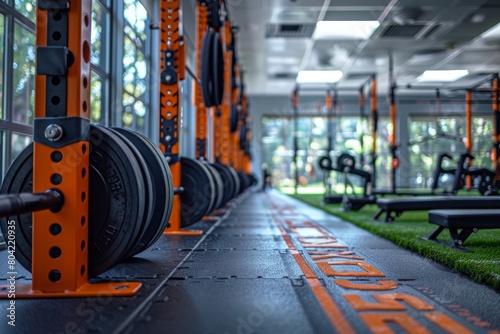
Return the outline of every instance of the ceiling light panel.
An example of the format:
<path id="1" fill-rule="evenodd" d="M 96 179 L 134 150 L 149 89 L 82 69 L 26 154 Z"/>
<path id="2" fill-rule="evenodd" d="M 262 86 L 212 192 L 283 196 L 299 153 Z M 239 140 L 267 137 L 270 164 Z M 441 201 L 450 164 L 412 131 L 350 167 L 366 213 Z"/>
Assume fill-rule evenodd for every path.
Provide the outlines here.
<path id="1" fill-rule="evenodd" d="M 361 39 L 364 40 L 368 39 L 379 26 L 381 24 L 377 21 L 320 21 L 316 23 L 316 28 L 313 34 L 313 38 L 317 40 L 357 40 Z"/>
<path id="2" fill-rule="evenodd" d="M 336 83 L 342 78 L 343 74 L 342 72 L 337 70 L 329 71 L 311 71 L 303 70 L 298 73 L 296 81 L 300 84 L 313 83 Z"/>
<path id="3" fill-rule="evenodd" d="M 465 76 L 469 73 L 467 70 L 427 70 L 420 76 L 415 80 L 418 82 L 452 82 L 457 80 Z"/>

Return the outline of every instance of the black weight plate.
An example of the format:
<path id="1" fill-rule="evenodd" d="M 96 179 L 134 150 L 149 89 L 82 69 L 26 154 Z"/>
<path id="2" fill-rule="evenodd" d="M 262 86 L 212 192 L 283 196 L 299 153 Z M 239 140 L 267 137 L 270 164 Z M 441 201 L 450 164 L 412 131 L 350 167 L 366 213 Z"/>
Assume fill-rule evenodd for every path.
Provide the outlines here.
<path id="1" fill-rule="evenodd" d="M 244 173 L 244 174 L 246 178 L 246 187 L 247 189 L 251 187 L 253 184 L 253 179 L 250 174 Z"/>
<path id="2" fill-rule="evenodd" d="M 231 70 L 231 87 L 232 89 L 236 89 L 238 88 L 238 84 L 236 78 L 236 69 L 238 65 L 238 62 L 236 42 L 234 34 L 233 33 L 232 40 L 232 57 L 231 61 L 232 65 Z"/>
<path id="3" fill-rule="evenodd" d="M 167 189 L 167 200 L 164 202 L 159 202 L 160 207 L 164 206 L 164 210 L 162 218 L 158 221 L 159 227 L 157 230 L 157 235 L 151 243 L 152 244 L 158 240 L 163 234 L 164 230 L 168 227 L 170 218 L 173 208 L 174 195 L 174 191 L 173 180 L 170 168 L 163 154 L 155 144 L 148 138 L 140 134 L 138 135 L 142 136 L 154 150 L 158 156 L 161 162 L 161 166 L 162 170 L 166 173 Z M 162 203 L 166 203 L 163 206 Z"/>
<path id="4" fill-rule="evenodd" d="M 245 123 L 244 122 L 240 128 L 239 137 L 239 146 L 241 150 L 245 150 L 247 146 L 247 127 Z"/>
<path id="5" fill-rule="evenodd" d="M 142 222 L 144 218 L 146 202 L 144 196 L 146 189 L 143 181 L 141 169 L 129 147 L 117 136 L 108 129 L 91 125 L 90 133 L 90 141 L 89 208 L 89 276 L 91 277 L 99 274 L 126 258 L 140 232 Z M 110 235 L 111 229 L 115 229 L 115 235 Z"/>
<path id="6" fill-rule="evenodd" d="M 197 222 L 204 216 L 207 215 L 215 200 L 215 187 L 213 179 L 205 166 L 200 161 L 185 157 L 180 158 L 181 166 L 181 185 L 184 190 L 181 194 L 181 226 L 188 226 Z"/>
<path id="7" fill-rule="evenodd" d="M 249 182 L 247 175 L 240 171 L 237 173 L 239 180 L 240 184 L 240 188 L 239 193 L 241 193 L 245 190 L 247 189 Z"/>
<path id="8" fill-rule="evenodd" d="M 89 278 L 98 275 L 116 264 L 123 259 L 135 240 L 139 229 L 136 223 L 143 220 L 145 202 L 143 195 L 145 190 L 141 180 L 140 168 L 134 160 L 130 159 L 132 152 L 115 136 L 92 125 L 90 135 L 91 143 L 90 147 L 89 196 L 89 259 L 88 266 Z M 9 193 L 32 192 L 33 154 L 33 145 L 29 145 L 16 159 L 8 171 L 0 189 L 0 193 Z M 2 231 L 6 234 L 6 221 L 14 219 L 18 222 L 16 238 L 16 257 L 22 266 L 31 272 L 31 260 L 32 256 L 31 243 L 32 214 L 25 214 L 0 220 Z"/>
<path id="9" fill-rule="evenodd" d="M 209 29 L 206 33 L 204 37 L 202 42 L 201 57 L 201 73 L 200 77 L 202 94 L 204 102 L 207 107 L 211 107 L 215 105 L 214 85 L 213 70 L 213 59 L 214 33 Z"/>
<path id="10" fill-rule="evenodd" d="M 215 32 L 214 35 L 212 52 L 213 56 L 212 63 L 213 61 L 213 76 L 214 96 L 214 100 L 216 107 L 222 103 L 224 92 L 224 54 L 221 40 L 219 32 Z"/>
<path id="11" fill-rule="evenodd" d="M 257 178 L 252 174 L 247 174 L 250 180 L 250 186 L 256 185 L 257 183 Z"/>
<path id="12" fill-rule="evenodd" d="M 235 185 L 233 177 L 228 167 L 217 162 L 212 164 L 211 164 L 218 172 L 219 173 L 222 180 L 223 186 L 223 198 L 221 206 L 224 206 L 232 198 L 235 191 Z"/>
<path id="13" fill-rule="evenodd" d="M 230 120 L 230 132 L 233 133 L 237 131 L 238 125 L 238 111 L 236 103 L 231 105 Z"/>
<path id="14" fill-rule="evenodd" d="M 131 151 L 135 160 L 140 168 L 142 179 L 140 180 L 144 185 L 144 191 L 145 209 L 142 222 L 137 222 L 139 229 L 137 236 L 133 243 L 131 248 L 124 257 L 129 258 L 139 253 L 145 245 L 144 239 L 152 218 L 154 203 L 154 193 L 152 176 L 145 160 L 143 157 L 144 152 L 139 150 L 127 137 L 114 130 L 100 126 L 101 130 L 106 131 L 110 131 L 121 140 Z"/>
<path id="15" fill-rule="evenodd" d="M 232 166 L 228 166 L 229 170 L 234 181 L 235 186 L 234 187 L 234 191 L 232 197 L 233 198 L 235 198 L 240 192 L 240 181 L 238 175 L 236 171 Z"/>
<path id="16" fill-rule="evenodd" d="M 163 154 L 155 144 L 150 139 L 139 133 L 125 129 L 116 128 L 114 129 L 123 133 L 129 132 L 143 140 L 150 148 L 151 152 L 154 152 L 156 159 L 151 160 L 149 156 L 146 160 L 153 176 L 155 181 L 154 183 L 155 200 L 154 211 L 150 229 L 156 231 L 156 235 L 145 248 L 147 248 L 155 242 L 156 242 L 168 225 L 173 206 L 173 182 L 170 169 Z M 138 149 L 140 144 L 137 144 Z"/>
<path id="17" fill-rule="evenodd" d="M 138 133 L 128 129 L 116 128 L 112 128 L 121 134 L 125 137 L 139 150 L 146 165 L 148 174 L 152 177 L 152 207 L 148 223 L 142 236 L 134 252 L 136 254 L 143 251 L 159 239 L 167 225 L 171 213 L 173 202 L 173 188 L 170 170 L 162 153 L 148 138 Z"/>
<path id="18" fill-rule="evenodd" d="M 92 138 L 98 138 L 101 140 L 101 133 L 104 134 L 113 140 L 113 144 L 119 145 L 128 155 L 128 164 L 138 171 L 138 175 L 137 184 L 141 186 L 142 202 L 141 206 L 143 209 L 140 220 L 131 221 L 134 231 L 134 237 L 128 246 L 128 250 L 124 254 L 122 260 L 133 256 L 136 245 L 140 240 L 148 222 L 148 215 L 151 216 L 152 206 L 152 201 L 150 200 L 154 195 L 152 192 L 152 181 L 144 161 L 139 151 L 135 148 L 133 144 L 120 134 L 108 128 L 96 124 L 91 132 L 91 142 L 95 142 Z M 91 235 L 93 224 L 89 226 L 89 235 Z M 92 221 L 92 214 L 89 208 L 89 220 Z M 91 153 L 90 158 L 96 158 L 92 154 L 93 148 L 91 144 Z M 93 188 L 88 191 L 92 195 Z M 94 129 L 96 129 L 101 132 L 97 133 Z M 93 187 L 92 182 L 90 187 Z M 129 151 L 127 152 L 127 147 Z"/>
<path id="19" fill-rule="evenodd" d="M 212 213 L 212 211 L 221 207 L 223 198 L 224 191 L 222 179 L 221 179 L 220 175 L 214 167 L 207 163 L 204 163 L 204 166 L 207 168 L 211 175 L 214 181 L 215 199 L 213 207 L 208 211 Z"/>
<path id="20" fill-rule="evenodd" d="M 213 185 L 210 190 L 206 191 L 211 191 L 213 194 L 213 199 L 210 203 L 210 205 L 207 209 L 205 215 L 209 215 L 215 208 L 216 203 L 217 199 L 217 184 L 215 183 L 215 179 L 210 169 L 209 170 L 209 165 L 203 161 L 197 160 L 201 163 L 208 173 L 210 178 Z"/>

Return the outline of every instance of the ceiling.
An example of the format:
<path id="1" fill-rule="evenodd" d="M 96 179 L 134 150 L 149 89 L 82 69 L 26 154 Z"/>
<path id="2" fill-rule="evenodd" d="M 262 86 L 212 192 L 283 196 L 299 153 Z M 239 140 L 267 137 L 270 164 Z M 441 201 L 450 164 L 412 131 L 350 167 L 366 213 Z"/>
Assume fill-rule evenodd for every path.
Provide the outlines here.
<path id="1" fill-rule="evenodd" d="M 246 89 L 249 95 L 289 95 L 294 88 L 298 70 L 341 70 L 344 74 L 337 86 L 341 90 L 351 88 L 354 96 L 361 84 L 373 74 L 377 74 L 379 94 L 386 93 L 390 83 L 389 68 L 392 63 L 393 77 L 399 87 L 398 94 L 410 94 L 417 89 L 406 89 L 407 84 L 424 85 L 414 82 L 425 70 L 469 70 L 469 75 L 449 85 L 464 87 L 475 85 L 488 74 L 500 72 L 500 30 L 488 38 L 480 36 L 500 23 L 500 0 L 226 0 L 230 17 L 234 25 L 239 26 L 238 41 L 239 58 L 245 72 Z M 322 39 L 312 38 L 317 22 L 322 21 L 379 21 L 380 25 L 368 39 L 353 38 L 349 39 Z"/>

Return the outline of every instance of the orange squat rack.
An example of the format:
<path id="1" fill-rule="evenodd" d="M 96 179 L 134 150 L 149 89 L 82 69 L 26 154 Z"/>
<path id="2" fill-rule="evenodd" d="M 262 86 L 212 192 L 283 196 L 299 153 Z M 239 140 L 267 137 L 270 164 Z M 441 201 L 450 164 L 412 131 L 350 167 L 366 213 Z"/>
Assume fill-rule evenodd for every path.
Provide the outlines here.
<path id="1" fill-rule="evenodd" d="M 207 108 L 204 103 L 200 83 L 193 79 L 194 105 L 196 109 L 196 158 L 210 161 L 207 150 L 208 120 Z M 200 79 L 201 75 L 201 53 L 204 37 L 208 27 L 208 10 L 206 5 L 200 1 L 196 1 L 196 6 L 196 74 Z"/>
<path id="2" fill-rule="evenodd" d="M 222 103 L 219 107 L 220 112 L 215 111 L 214 134 L 214 152 L 216 161 L 228 166 L 232 165 L 231 146 L 230 118 L 232 95 L 231 78 L 232 56 L 232 51 L 227 48 L 231 44 L 232 32 L 231 23 L 226 17 L 220 30 L 221 41 L 223 45 L 224 55 L 224 90 Z"/>
<path id="3" fill-rule="evenodd" d="M 231 133 L 232 156 L 231 159 L 233 163 L 233 167 L 238 171 L 241 171 L 243 167 L 243 153 L 239 146 L 239 131 L 242 124 L 240 119 L 242 111 L 240 106 L 238 106 L 238 99 L 240 95 L 240 91 L 238 85 L 232 86 L 233 81 L 238 81 L 240 77 L 239 76 L 240 68 L 237 63 L 233 65 L 235 78 L 232 78 L 231 83 L 231 108 L 237 108 L 238 120 L 236 130 L 234 133 Z M 232 33 L 232 38 L 233 46 L 234 48 L 235 31 L 234 27 Z M 231 67 L 230 69 L 227 69 L 231 75 L 233 75 Z M 237 51 L 233 49 L 232 52 L 234 53 Z M 232 58 L 235 59 L 235 57 Z"/>
<path id="4" fill-rule="evenodd" d="M 175 189 L 180 189 L 181 185 L 181 175 L 180 152 L 179 148 L 181 121 L 180 106 L 180 81 L 184 79 L 185 73 L 185 46 L 180 31 L 180 0 L 162 0 L 160 3 L 160 54 L 160 123 L 160 149 L 165 156 L 172 172 L 173 184 Z M 181 229 L 181 204 L 180 195 L 174 196 L 173 209 L 168 226 L 163 234 L 191 235 L 200 235 L 204 232 L 200 230 L 185 230 Z"/>
<path id="5" fill-rule="evenodd" d="M 244 93 L 242 96 L 242 118 L 246 119 L 247 124 L 251 124 L 251 119 L 248 114 L 248 99 L 247 97 Z M 249 155 L 244 153 L 243 154 L 243 172 L 249 175 L 252 171 L 251 163 L 251 159 Z M 249 129 L 246 135 L 246 140 L 248 144 L 251 140 L 252 136 L 250 131 Z"/>
<path id="6" fill-rule="evenodd" d="M 499 74 L 495 74 L 492 80 L 492 90 L 493 88 L 492 96 L 492 100 L 493 122 L 494 125 L 493 130 L 494 133 L 493 138 L 493 144 L 492 155 L 493 168 L 495 171 L 495 183 L 500 182 L 500 114 L 499 91 Z"/>
<path id="7" fill-rule="evenodd" d="M 15 284 L 15 298 L 41 298 L 103 296 L 129 296 L 134 294 L 142 287 L 140 282 L 120 282 L 89 284 L 87 279 L 88 273 L 88 211 L 89 173 L 85 172 L 89 170 L 89 119 L 90 44 L 91 0 L 73 1 L 69 7 L 69 1 L 50 1 L 38 0 L 37 5 L 37 21 L 36 42 L 37 46 L 36 105 L 34 128 L 34 192 L 43 192 L 49 189 L 58 189 L 64 195 L 64 204 L 58 212 L 46 210 L 33 213 L 33 223 L 32 284 Z M 62 130 L 70 124 L 80 126 L 81 133 L 66 131 L 65 137 L 70 139 L 68 144 L 56 147 L 43 140 L 45 131 L 49 128 Z M 10 286 L 2 285 L 0 289 L 0 298 L 11 298 Z M 62 182 L 56 185 L 50 181 L 55 174 L 62 176 Z M 53 249 L 58 249 L 59 256 L 54 257 L 50 255 Z M 8 274 L 15 276 L 16 272 L 14 264 Z M 62 159 L 52 159 L 55 151 Z M 58 32 L 62 36 L 55 41 Z"/>

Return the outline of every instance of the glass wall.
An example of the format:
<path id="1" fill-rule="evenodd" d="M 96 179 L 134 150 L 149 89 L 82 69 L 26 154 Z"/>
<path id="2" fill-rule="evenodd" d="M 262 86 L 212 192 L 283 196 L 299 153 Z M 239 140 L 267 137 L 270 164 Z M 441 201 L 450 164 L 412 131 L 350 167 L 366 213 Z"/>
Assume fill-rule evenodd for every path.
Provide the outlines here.
<path id="1" fill-rule="evenodd" d="M 455 168 L 460 155 L 466 151 L 464 143 L 465 131 L 465 117 L 446 117 L 412 116 L 407 120 L 409 143 L 400 143 L 398 155 L 401 161 L 396 174 L 405 178 L 410 188 L 430 188 L 433 181 L 433 174 L 436 168 L 439 155 L 445 153 L 452 156 L 453 160 L 444 160 L 443 168 Z M 264 167 L 271 171 L 275 188 L 293 187 L 295 183 L 295 172 L 293 139 L 295 126 L 294 118 L 288 117 L 265 116 L 262 122 L 262 147 Z M 299 117 L 297 121 L 297 138 L 298 154 L 297 166 L 300 186 L 322 189 L 323 174 L 318 165 L 318 160 L 327 154 L 328 142 L 327 138 L 328 124 L 326 117 Z M 359 117 L 342 116 L 331 120 L 330 127 L 332 139 L 330 156 L 335 166 L 337 157 L 344 153 L 352 155 L 356 161 L 355 167 L 373 173 L 371 153 L 373 143 L 369 123 Z M 392 158 L 390 151 L 390 140 L 391 126 L 387 117 L 381 117 L 379 120 L 375 169 L 376 173 L 375 181 L 377 190 L 391 190 Z M 491 168 L 491 136 L 493 124 L 491 117 L 483 117 L 475 116 L 473 120 L 473 137 L 472 150 L 474 157 L 473 166 Z M 453 176 L 445 175 L 440 178 L 440 187 L 450 187 L 453 181 Z M 331 173 L 336 184 L 343 184 L 344 180 L 341 173 Z M 352 175 L 349 180 L 355 185 L 361 185 L 361 180 Z M 405 149 L 408 154 L 402 154 Z"/>
<path id="2" fill-rule="evenodd" d="M 138 0 L 124 0 L 124 16 L 125 18 L 123 50 L 123 94 L 122 98 L 123 106 L 122 123 L 123 127 L 130 128 L 142 132 L 146 132 L 147 122 L 147 110 L 149 110 L 148 84 L 148 70 L 150 61 L 147 57 L 148 53 L 146 49 L 147 45 L 148 29 L 148 18 L 146 9 Z"/>
<path id="3" fill-rule="evenodd" d="M 35 1 L 19 1 L 4 2 L 0 8 L 0 122 L 1 144 L 2 149 L 0 162 L 1 176 L 5 173 L 6 169 L 17 155 L 28 145 L 32 137 L 32 128 L 34 113 L 35 52 Z"/>
<path id="4" fill-rule="evenodd" d="M 293 186 L 293 126 L 293 122 L 291 118 L 264 117 L 262 123 L 262 140 L 263 168 L 267 168 L 271 172 L 273 179 L 273 186 L 278 187 L 282 187 Z"/>
<path id="5" fill-rule="evenodd" d="M 8 163 L 12 163 L 17 156 L 21 153 L 24 148 L 30 144 L 32 140 L 32 136 L 20 133 L 13 132 L 11 135 L 11 147 L 12 151 L 11 156 L 11 161 Z"/>
<path id="6" fill-rule="evenodd" d="M 13 51 L 13 62 L 12 67 L 13 71 L 12 102 L 12 121 L 30 125 L 33 125 L 34 109 L 34 103 L 35 55 L 35 34 L 27 28 L 16 22 L 14 24 L 14 36 L 12 49 Z"/>
<path id="7" fill-rule="evenodd" d="M 455 168 L 455 165 L 458 160 L 460 155 L 466 152 L 466 148 L 464 141 L 466 133 L 465 117 L 443 117 L 439 118 L 423 117 L 412 117 L 408 119 L 410 135 L 409 150 L 410 163 L 406 165 L 409 170 L 410 182 L 410 186 L 415 187 L 430 187 L 433 181 L 433 174 L 437 166 L 437 160 L 440 154 L 445 153 L 453 157 L 452 161 L 446 159 L 443 167 L 448 168 Z M 492 145 L 491 140 L 491 136 L 493 129 L 493 123 L 491 117 L 473 117 L 473 134 L 472 153 L 475 158 L 473 162 L 473 166 L 491 168 L 492 163 L 490 157 Z M 440 179 L 440 183 L 445 187 L 453 182 L 452 176 L 444 176 Z"/>
<path id="8" fill-rule="evenodd" d="M 15 0 L 14 2 L 14 6 L 17 11 L 33 22 L 35 22 L 36 12 L 36 1 L 34 0 Z"/>
<path id="9" fill-rule="evenodd" d="M 291 117 L 279 117 L 269 116 L 263 118 L 263 134 L 262 138 L 263 164 L 272 172 L 274 187 L 291 187 L 295 185 L 294 176 L 295 167 L 293 162 L 294 156 L 293 138 L 295 125 L 297 124 L 297 138 L 298 154 L 297 166 L 300 186 L 322 187 L 323 173 L 318 166 L 318 160 L 327 154 L 328 143 L 327 132 L 330 127 L 332 138 L 330 157 L 335 165 L 340 154 L 347 153 L 355 157 L 356 163 L 355 168 L 372 171 L 370 155 L 373 143 L 367 120 L 359 117 L 345 116 L 332 119 L 329 127 L 327 117 L 299 117 L 296 123 Z M 386 186 L 390 179 L 390 163 L 387 137 L 388 129 L 388 122 L 387 118 L 380 118 L 379 123 L 379 132 L 377 142 L 377 147 L 379 158 L 376 162 L 377 170 L 377 182 Z M 353 185 L 358 185 L 362 182 L 356 176 L 352 176 Z M 343 182 L 343 176 L 338 172 L 337 182 Z"/>
<path id="10" fill-rule="evenodd" d="M 109 109 L 110 86 L 110 58 L 112 54 L 110 47 L 110 28 L 111 20 L 110 7 L 107 1 L 94 0 L 92 7 L 92 14 L 91 41 L 92 45 L 91 64 L 91 122 L 98 123 L 105 125 L 110 125 L 110 113 L 106 111 Z"/>
<path id="11" fill-rule="evenodd" d="M 4 83 L 5 79 L 4 74 L 4 52 L 0 52 L 0 119 L 4 119 Z M 0 47 L 4 48 L 5 46 L 5 16 L 1 14 L 0 15 Z"/>

